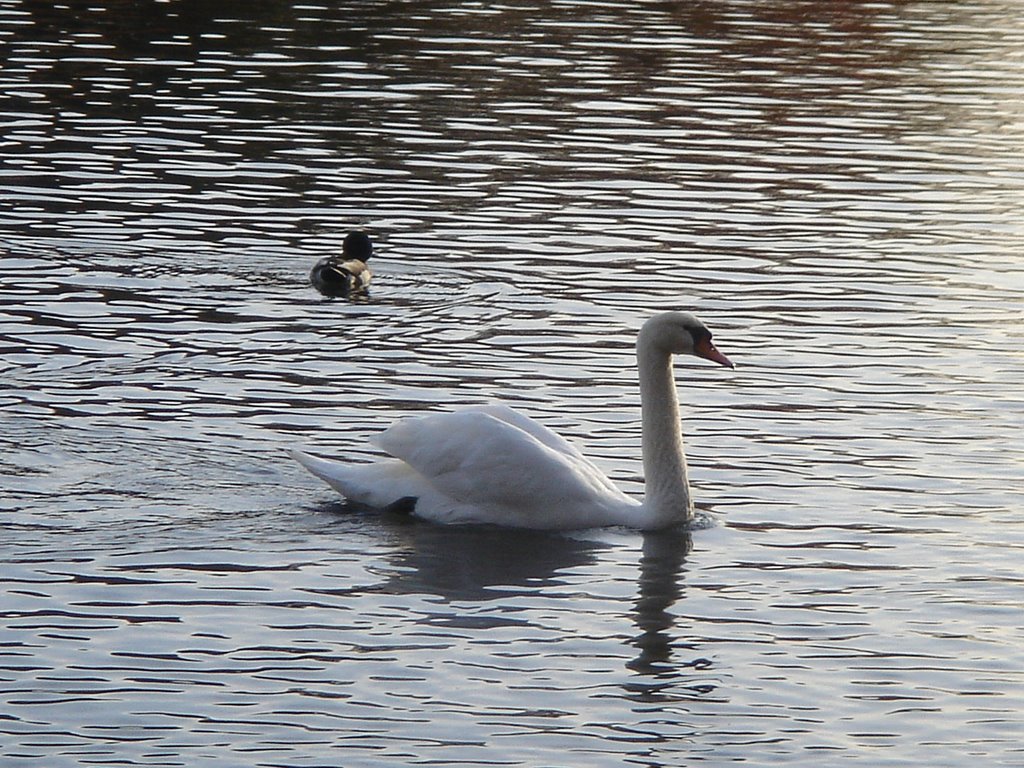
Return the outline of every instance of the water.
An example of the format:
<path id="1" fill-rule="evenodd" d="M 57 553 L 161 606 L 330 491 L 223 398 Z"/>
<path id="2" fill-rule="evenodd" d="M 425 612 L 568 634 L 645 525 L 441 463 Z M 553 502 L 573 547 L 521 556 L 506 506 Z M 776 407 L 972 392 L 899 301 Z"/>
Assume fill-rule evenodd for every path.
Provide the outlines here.
<path id="1" fill-rule="evenodd" d="M 1024 765 L 1022 416 L 1024 29 L 1019 2 L 655 2 L 259 4 L 93 4 L 80 8 L 0 1 L 0 170 L 2 574 L 0 764 L 279 766 L 436 764 L 525 766 L 826 765 Z M 361 461 L 374 455 L 367 438 L 398 416 L 500 398 L 574 439 L 628 491 L 641 488 L 632 335 L 655 309 L 693 309 L 739 367 L 735 373 L 688 361 L 678 367 L 694 493 L 706 527 L 691 534 L 599 530 L 566 536 L 436 527 L 354 513 L 283 455 L 293 444 Z M 361 226 L 377 239 L 376 284 L 365 302 L 322 301 L 305 282 L 309 266 Z"/>

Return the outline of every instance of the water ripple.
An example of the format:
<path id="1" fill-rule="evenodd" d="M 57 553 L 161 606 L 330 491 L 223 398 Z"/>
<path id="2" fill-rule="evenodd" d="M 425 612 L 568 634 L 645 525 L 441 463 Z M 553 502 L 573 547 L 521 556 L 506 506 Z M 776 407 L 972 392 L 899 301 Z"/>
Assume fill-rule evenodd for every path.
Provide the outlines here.
<path id="1" fill-rule="evenodd" d="M 1020 255 L 1022 26 L 1013 3 L 685 4 L 566 1 L 522 6 L 389 4 L 182 7 L 96 2 L 77 10 L 16 0 L 0 9 L 4 59 L 0 116 L 0 473 L 4 563 L 0 687 L 3 764 L 410 763 L 622 766 L 769 761 L 820 766 L 822 754 L 884 765 L 1020 765 L 1019 564 L 1022 273 Z M 434 528 L 351 510 L 285 460 L 283 448 L 297 444 L 360 461 L 376 455 L 366 440 L 397 416 L 499 398 L 577 440 L 629 492 L 642 487 L 633 335 L 651 311 L 681 306 L 699 312 L 738 368 L 732 373 L 680 362 L 687 450 L 703 527 L 690 536 L 598 531 L 572 537 Z M 360 301 L 323 300 L 307 283 L 308 269 L 359 226 L 376 242 L 374 290 Z"/>

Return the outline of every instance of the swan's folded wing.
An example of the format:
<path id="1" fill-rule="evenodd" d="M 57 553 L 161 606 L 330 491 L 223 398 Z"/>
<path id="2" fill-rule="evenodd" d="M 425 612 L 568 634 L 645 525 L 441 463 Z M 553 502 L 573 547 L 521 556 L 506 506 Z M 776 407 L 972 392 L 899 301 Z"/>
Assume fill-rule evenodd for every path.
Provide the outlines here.
<path id="1" fill-rule="evenodd" d="M 610 493 L 622 495 L 620 491 L 602 471 L 579 451 L 577 447 L 560 435 L 538 422 L 508 406 L 501 404 L 489 404 L 472 409 L 489 414 L 528 433 L 545 445 L 586 467 L 587 471 L 600 480 Z"/>
<path id="2" fill-rule="evenodd" d="M 460 503 L 527 508 L 542 504 L 555 508 L 565 504 L 598 503 L 610 497 L 627 498 L 593 465 L 578 455 L 570 455 L 547 444 L 529 431 L 480 408 L 404 420 L 396 423 L 378 437 L 377 443 L 391 455 L 404 461 L 441 492 Z"/>
<path id="3" fill-rule="evenodd" d="M 532 436 L 545 445 L 576 460 L 587 461 L 580 451 L 571 443 L 560 435 L 526 415 L 506 405 L 495 403 L 464 410 L 487 414 L 518 428 Z"/>

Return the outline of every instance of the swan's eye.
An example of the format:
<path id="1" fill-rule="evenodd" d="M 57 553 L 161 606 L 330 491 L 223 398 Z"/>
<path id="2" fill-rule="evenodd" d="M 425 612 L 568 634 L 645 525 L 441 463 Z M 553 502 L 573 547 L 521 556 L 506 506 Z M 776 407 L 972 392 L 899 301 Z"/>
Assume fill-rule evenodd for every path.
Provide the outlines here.
<path id="1" fill-rule="evenodd" d="M 703 342 L 710 342 L 712 338 L 712 334 L 707 328 L 700 326 L 688 326 L 687 329 L 691 336 L 695 347 Z"/>

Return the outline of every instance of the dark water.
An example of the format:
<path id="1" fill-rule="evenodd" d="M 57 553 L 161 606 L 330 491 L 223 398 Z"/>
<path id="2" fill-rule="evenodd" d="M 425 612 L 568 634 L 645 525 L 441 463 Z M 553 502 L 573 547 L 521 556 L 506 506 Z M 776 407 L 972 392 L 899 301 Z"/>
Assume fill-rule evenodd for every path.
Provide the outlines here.
<path id="1" fill-rule="evenodd" d="M 1024 23 L 1019 2 L 655 2 L 75 3 L 72 7 L 0 0 L 0 350 L 1 764 L 196 766 L 362 765 L 671 766 L 687 764 L 1024 766 L 1023 446 Z M 627 490 L 640 490 L 639 431 L 631 339 L 644 318 L 664 307 L 697 311 L 738 371 L 679 366 L 693 488 L 707 526 L 691 535 L 593 531 L 570 536 L 438 528 L 352 513 L 283 455 L 293 444 L 363 460 L 375 454 L 365 440 L 400 415 L 500 399 L 577 440 Z M 361 226 L 377 241 L 375 288 L 363 302 L 324 301 L 306 285 L 308 268 Z"/>

